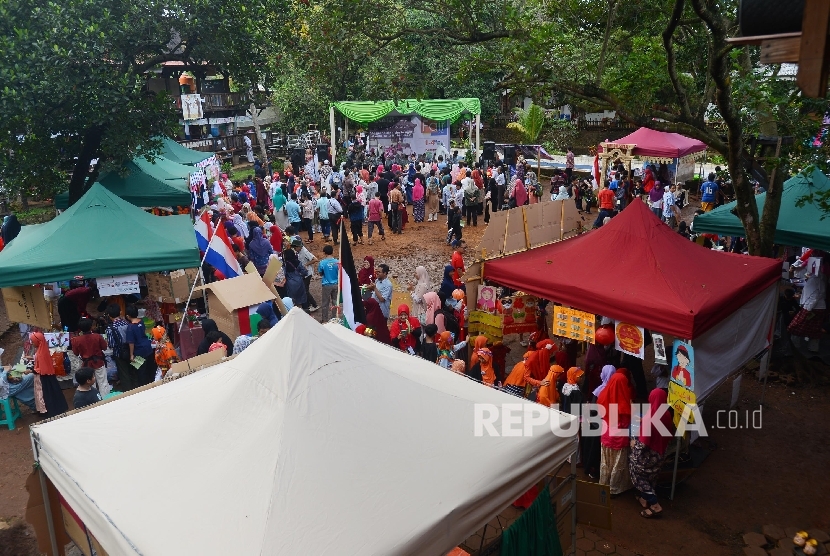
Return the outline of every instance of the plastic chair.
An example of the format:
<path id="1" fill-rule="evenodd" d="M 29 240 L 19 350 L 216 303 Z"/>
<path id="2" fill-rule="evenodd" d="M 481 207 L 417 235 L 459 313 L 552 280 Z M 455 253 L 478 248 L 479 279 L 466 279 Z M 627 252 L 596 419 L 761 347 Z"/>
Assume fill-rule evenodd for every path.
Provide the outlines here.
<path id="1" fill-rule="evenodd" d="M 8 397 L 8 398 L 0 400 L 0 408 L 2 408 L 2 412 L 0 412 L 0 425 L 7 425 L 10 431 L 15 429 L 14 422 L 20 418 L 21 414 L 17 399 L 13 397 Z"/>

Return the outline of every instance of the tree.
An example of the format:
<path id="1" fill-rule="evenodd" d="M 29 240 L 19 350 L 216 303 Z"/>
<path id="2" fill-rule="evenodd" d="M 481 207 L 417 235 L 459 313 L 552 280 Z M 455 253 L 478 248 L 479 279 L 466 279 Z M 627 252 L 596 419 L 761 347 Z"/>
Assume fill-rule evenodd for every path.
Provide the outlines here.
<path id="1" fill-rule="evenodd" d="M 97 169 L 90 175 L 90 162 L 97 157 L 99 164 L 143 155 L 151 158 L 160 149 L 160 141 L 152 138 L 172 133 L 179 117 L 173 99 L 167 94 L 147 91 L 147 74 L 166 62 L 181 62 L 180 68 L 193 70 L 199 78 L 211 68 L 253 89 L 267 78 L 266 48 L 279 32 L 283 0 L 258 0 L 242 3 L 217 3 L 200 0 L 137 1 L 116 3 L 99 0 L 32 1 L 4 0 L 0 5 L 0 108 L 4 115 L 0 125 L 4 186 L 23 189 L 30 180 L 60 184 L 55 171 L 72 172 L 69 182 L 70 204 L 82 195 L 87 181 L 96 177 Z"/>
<path id="2" fill-rule="evenodd" d="M 514 109 L 517 116 L 517 121 L 508 123 L 507 127 L 518 131 L 522 136 L 525 144 L 536 144 L 545 124 L 546 118 L 544 110 L 536 104 L 532 104 L 526 109 L 518 108 Z"/>
<path id="3" fill-rule="evenodd" d="M 802 148 L 803 140 L 817 134 L 827 101 L 807 101 L 798 94 L 795 84 L 760 66 L 756 47 L 736 47 L 727 40 L 736 33 L 737 0 L 666 0 L 598 3 L 581 0 L 513 0 L 494 4 L 479 0 L 438 0 L 420 8 L 436 15 L 424 24 L 405 18 L 393 18 L 377 31 L 380 19 L 396 3 L 416 12 L 419 8 L 408 0 L 356 0 L 350 13 L 355 27 L 362 29 L 368 41 L 378 45 L 425 35 L 442 37 L 448 44 L 483 45 L 487 51 L 479 60 L 479 67 L 503 71 L 500 87 L 524 91 L 538 99 L 550 98 L 552 92 L 572 104 L 615 110 L 619 117 L 638 126 L 683 134 L 701 140 L 726 158 L 737 199 L 737 211 L 745 229 L 750 253 L 770 256 L 781 196 L 781 185 L 790 167 L 802 167 L 815 159 L 817 152 Z M 764 164 L 774 179 L 769 183 L 763 221 L 759 217 L 747 168 L 750 160 L 746 139 L 763 133 L 795 137 L 793 142 Z M 721 122 L 721 129 L 709 125 L 710 119 Z M 492 17 L 492 10 L 499 10 L 499 17 Z"/>

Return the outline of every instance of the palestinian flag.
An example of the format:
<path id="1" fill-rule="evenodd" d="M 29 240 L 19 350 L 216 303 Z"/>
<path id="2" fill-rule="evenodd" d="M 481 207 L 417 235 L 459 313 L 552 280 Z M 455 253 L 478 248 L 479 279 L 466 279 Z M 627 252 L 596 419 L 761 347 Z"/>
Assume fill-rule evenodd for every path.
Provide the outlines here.
<path id="1" fill-rule="evenodd" d="M 237 310 L 237 314 L 239 329 L 241 335 L 257 335 L 257 326 L 262 317 L 257 312 L 258 305 L 254 305 L 246 308 L 241 308 Z"/>
<path id="2" fill-rule="evenodd" d="M 345 219 L 341 219 L 340 241 L 339 299 L 341 304 L 343 317 L 343 324 L 354 331 L 358 325 L 365 322 L 365 315 L 360 288 L 358 284 L 357 274 L 345 224 Z"/>

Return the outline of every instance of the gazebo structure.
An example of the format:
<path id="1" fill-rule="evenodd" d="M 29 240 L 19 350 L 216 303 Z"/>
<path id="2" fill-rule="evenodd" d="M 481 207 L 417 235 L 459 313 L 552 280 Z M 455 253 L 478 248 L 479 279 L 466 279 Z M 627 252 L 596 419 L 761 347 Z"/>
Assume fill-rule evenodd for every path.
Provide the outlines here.
<path id="1" fill-rule="evenodd" d="M 480 152 L 480 122 L 481 104 L 479 98 L 461 98 L 457 99 L 408 99 L 376 101 L 338 101 L 330 104 L 330 124 L 332 141 L 336 137 L 335 108 L 347 119 L 365 124 L 379 120 L 395 112 L 402 116 L 411 116 L 416 117 L 420 120 L 422 127 L 427 125 L 425 121 L 446 122 L 446 148 L 449 149 L 449 124 L 456 121 L 462 114 L 467 113 L 475 116 L 475 145 L 476 153 Z M 335 149 L 332 149 L 332 164 L 334 164 Z M 437 135 L 433 130 L 430 135 Z"/>
<path id="2" fill-rule="evenodd" d="M 661 164 L 676 164 L 679 168 L 680 164 L 692 162 L 702 156 L 707 147 L 705 143 L 676 133 L 663 132 L 645 128 L 640 128 L 634 132 L 615 141 L 601 142 L 598 152 L 603 180 L 608 172 L 609 162 L 619 159 L 625 166 L 630 176 L 631 172 L 631 162 L 636 157 L 646 161 Z"/>

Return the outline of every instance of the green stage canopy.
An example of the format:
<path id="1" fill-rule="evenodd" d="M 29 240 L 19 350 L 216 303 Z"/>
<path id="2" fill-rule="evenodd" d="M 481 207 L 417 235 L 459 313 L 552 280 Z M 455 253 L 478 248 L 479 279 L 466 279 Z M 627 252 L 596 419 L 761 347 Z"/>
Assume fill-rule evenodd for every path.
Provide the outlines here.
<path id="1" fill-rule="evenodd" d="M 116 195 L 138 207 L 162 207 L 191 206 L 192 197 L 187 184 L 187 175 L 195 168 L 173 162 L 158 156 L 153 164 L 140 156 L 124 165 L 124 175 L 120 172 L 109 172 L 99 179 L 100 184 Z M 58 210 L 65 210 L 68 206 L 68 192 L 55 196 L 55 205 Z"/>
<path id="2" fill-rule="evenodd" d="M 167 137 L 162 137 L 163 145 L 160 155 L 169 160 L 180 164 L 189 165 L 193 165 L 213 156 L 213 153 L 208 153 L 186 148 L 175 141 Z"/>
<path id="3" fill-rule="evenodd" d="M 774 238 L 775 243 L 781 245 L 807 247 L 830 250 L 830 215 L 822 221 L 823 211 L 813 202 L 805 202 L 801 207 L 796 206 L 796 202 L 807 195 L 825 192 L 830 188 L 830 179 L 819 171 L 815 170 L 808 176 L 800 174 L 784 182 L 780 211 Z M 745 232 L 740 220 L 733 212 L 737 202 L 731 202 L 705 214 L 697 216 L 694 221 L 694 232 L 699 233 L 704 232 L 727 236 L 745 236 Z M 766 193 L 755 196 L 759 214 L 763 212 L 766 197 Z"/>
<path id="4" fill-rule="evenodd" d="M 481 114 L 480 100 L 476 98 L 461 98 L 459 99 L 440 99 L 430 100 L 402 99 L 398 101 L 343 101 L 331 103 L 331 105 L 351 120 L 362 123 L 367 123 L 381 119 L 393 111 L 406 115 L 416 113 L 426 118 L 437 121 L 449 120 L 454 122 L 462 113 Z"/>
<path id="5" fill-rule="evenodd" d="M 96 183 L 80 200 L 52 221 L 43 224 L 23 226 L 19 235 L 0 254 L 0 287 L 20 286 L 71 279 L 77 276 L 92 278 L 199 267 L 200 260 L 194 229 L 189 216 L 154 216 L 133 205 Z"/>

